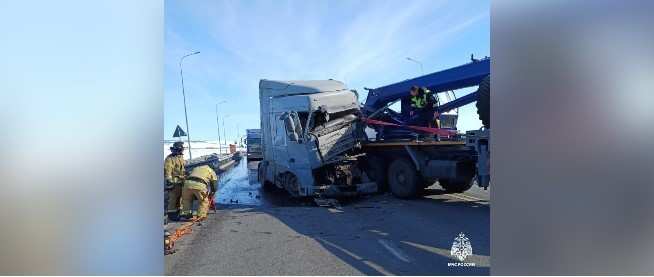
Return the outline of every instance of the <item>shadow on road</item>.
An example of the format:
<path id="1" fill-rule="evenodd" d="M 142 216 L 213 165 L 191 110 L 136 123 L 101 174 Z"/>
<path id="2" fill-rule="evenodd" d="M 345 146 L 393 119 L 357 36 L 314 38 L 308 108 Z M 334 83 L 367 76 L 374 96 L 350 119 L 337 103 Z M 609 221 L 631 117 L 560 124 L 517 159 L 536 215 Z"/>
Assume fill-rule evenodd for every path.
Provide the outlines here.
<path id="1" fill-rule="evenodd" d="M 294 199 L 282 190 L 263 191 L 256 181 L 256 166 L 248 165 L 248 174 L 242 174 L 250 177 L 246 185 L 239 181 L 242 191 L 250 190 L 255 186 L 261 202 L 248 205 L 220 202 L 223 208 L 240 208 L 233 213 L 246 213 L 255 211 L 268 214 L 298 233 L 314 239 L 325 249 L 360 272 L 370 275 L 489 275 L 490 235 L 489 207 L 481 201 L 467 201 L 448 197 L 444 191 L 439 189 L 428 189 L 424 196 L 413 200 L 400 200 L 386 194 L 340 200 L 341 206 L 331 208 L 317 207 L 311 199 Z M 450 254 L 450 249 L 455 238 L 460 232 L 466 235 L 472 245 L 473 255 L 465 259 L 466 263 L 475 263 L 476 267 L 452 267 L 447 264 L 457 262 Z M 237 194 L 233 193 L 224 197 L 232 197 Z M 246 169 L 243 164 L 239 168 Z"/>

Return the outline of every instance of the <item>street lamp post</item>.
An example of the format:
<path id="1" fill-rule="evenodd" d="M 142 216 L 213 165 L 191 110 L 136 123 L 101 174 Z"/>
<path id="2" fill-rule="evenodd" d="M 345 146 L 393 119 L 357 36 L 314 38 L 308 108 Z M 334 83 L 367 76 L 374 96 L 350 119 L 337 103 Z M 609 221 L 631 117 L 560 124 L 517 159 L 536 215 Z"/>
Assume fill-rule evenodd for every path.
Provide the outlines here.
<path id="1" fill-rule="evenodd" d="M 225 115 L 225 117 L 224 115 L 222 119 L 223 131 L 223 138 L 225 142 L 226 146 L 227 145 L 226 130 L 225 125 L 225 121 L 224 123 L 225 118 L 227 118 L 231 115 Z"/>
<path id="2" fill-rule="evenodd" d="M 409 57 L 406 57 L 407 60 L 414 62 L 418 64 L 419 64 L 421 72 L 421 75 L 424 75 L 423 64 L 420 62 L 416 60 Z"/>
<path id="3" fill-rule="evenodd" d="M 218 130 L 218 155 L 222 154 L 223 152 L 223 148 L 220 144 L 220 124 L 218 120 L 218 104 L 216 104 L 216 130 Z"/>
<path id="4" fill-rule="evenodd" d="M 238 123 L 236 123 L 236 144 L 240 144 L 239 141 L 240 137 L 241 139 L 240 135 L 240 132 L 237 130 L 239 130 L 238 125 Z"/>
<path id="5" fill-rule="evenodd" d="M 220 126 L 218 112 L 218 105 L 225 103 L 227 102 L 225 101 L 219 101 L 221 102 L 216 103 L 216 119 L 217 127 L 218 141 L 219 155 L 222 154 L 222 149 L 220 131 Z"/>
<path id="6" fill-rule="evenodd" d="M 186 102 L 184 85 L 183 70 L 182 63 L 184 59 L 185 58 L 192 55 L 198 54 L 201 52 L 197 51 L 192 53 L 191 53 L 184 56 L 180 58 L 179 67 L 180 65 L 180 74 L 181 78 L 182 90 L 184 102 L 184 107 L 186 126 L 187 138 L 189 153 L 189 159 L 192 159 L 191 149 L 190 134 L 187 113 L 187 107 Z"/>

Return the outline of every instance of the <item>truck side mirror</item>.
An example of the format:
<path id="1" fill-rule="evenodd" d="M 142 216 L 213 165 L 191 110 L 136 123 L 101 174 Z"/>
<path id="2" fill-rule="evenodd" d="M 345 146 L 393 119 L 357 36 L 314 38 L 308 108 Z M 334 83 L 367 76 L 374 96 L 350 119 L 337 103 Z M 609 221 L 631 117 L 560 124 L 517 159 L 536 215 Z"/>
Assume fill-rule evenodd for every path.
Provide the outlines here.
<path id="1" fill-rule="evenodd" d="M 301 121 L 297 112 L 291 112 L 290 116 L 292 117 L 295 125 L 294 128 L 294 130 L 299 139 L 298 141 L 301 143 L 302 143 L 303 132 L 303 128 L 301 122 Z"/>
<path id="2" fill-rule="evenodd" d="M 356 91 L 358 90 L 352 89 L 351 92 L 355 94 L 357 101 L 358 103 L 359 96 L 358 92 Z"/>

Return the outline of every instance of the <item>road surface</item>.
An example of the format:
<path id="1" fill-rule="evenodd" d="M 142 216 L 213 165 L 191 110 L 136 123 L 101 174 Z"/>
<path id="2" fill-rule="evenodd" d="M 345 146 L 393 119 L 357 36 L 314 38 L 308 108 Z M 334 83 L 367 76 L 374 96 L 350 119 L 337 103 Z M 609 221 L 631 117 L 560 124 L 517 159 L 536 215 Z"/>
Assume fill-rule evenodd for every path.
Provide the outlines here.
<path id="1" fill-rule="evenodd" d="M 177 253 L 165 256 L 166 274 L 171 275 L 469 275 L 488 275 L 490 265 L 490 241 L 489 192 L 474 188 L 463 194 L 446 194 L 435 185 L 428 189 L 422 198 L 411 200 L 399 200 L 385 193 L 341 202 L 335 207 L 318 207 L 310 200 L 297 200 L 289 198 L 283 191 L 262 191 L 256 180 L 256 163 L 247 164 L 244 160 L 222 178 L 217 196 L 218 212 L 210 215 L 207 221 L 200 226 L 193 226 L 193 232 L 176 242 Z M 472 255 L 465 258 L 463 266 L 450 253 L 454 240 L 461 232 L 468 238 L 472 249 Z"/>

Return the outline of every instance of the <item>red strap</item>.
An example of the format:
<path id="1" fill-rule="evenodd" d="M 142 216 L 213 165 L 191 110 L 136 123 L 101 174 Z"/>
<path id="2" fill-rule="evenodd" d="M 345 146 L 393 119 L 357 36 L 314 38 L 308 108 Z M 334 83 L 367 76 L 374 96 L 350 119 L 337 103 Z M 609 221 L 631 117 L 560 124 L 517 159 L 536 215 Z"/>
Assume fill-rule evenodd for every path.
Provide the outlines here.
<path id="1" fill-rule="evenodd" d="M 417 126 L 407 125 L 403 125 L 371 119 L 366 118 L 365 121 L 367 124 L 374 125 L 386 126 L 403 127 L 428 133 L 435 134 L 446 137 L 452 136 L 456 135 L 456 131 L 447 129 L 435 128 Z"/>

